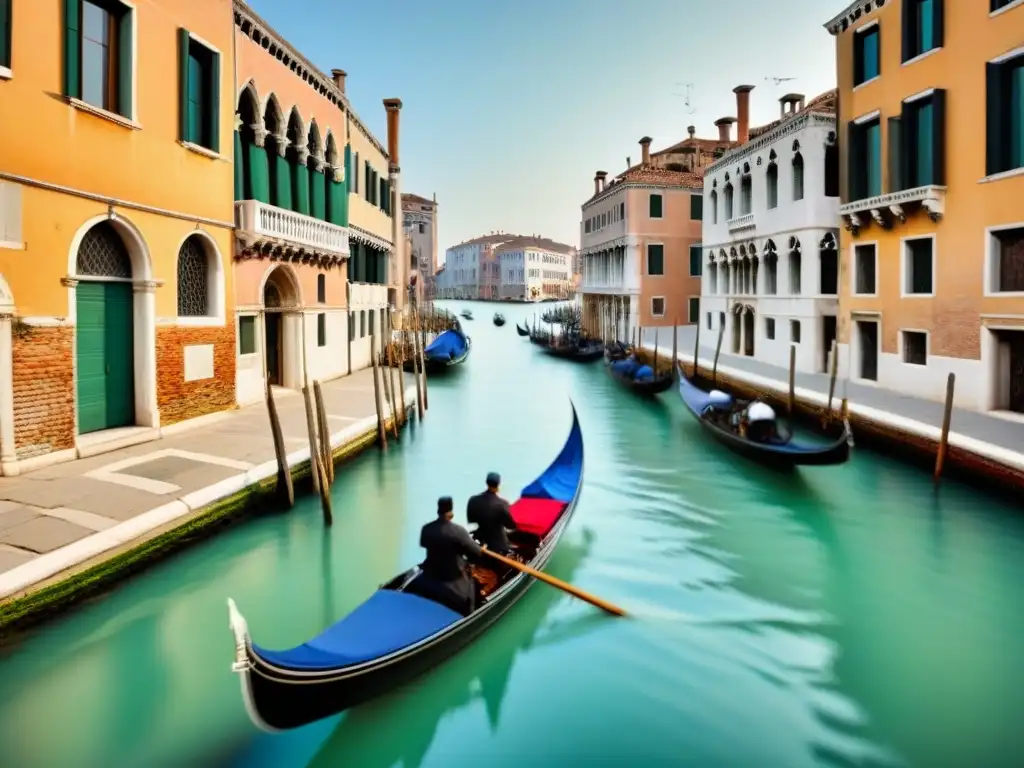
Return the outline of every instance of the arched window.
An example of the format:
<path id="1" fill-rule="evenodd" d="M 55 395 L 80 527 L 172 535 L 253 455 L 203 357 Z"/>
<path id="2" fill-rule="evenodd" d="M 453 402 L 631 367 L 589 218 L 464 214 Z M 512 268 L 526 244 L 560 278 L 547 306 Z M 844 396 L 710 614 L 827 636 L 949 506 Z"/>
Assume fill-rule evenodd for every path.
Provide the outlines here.
<path id="1" fill-rule="evenodd" d="M 804 199 L 804 162 L 801 153 L 797 152 L 794 156 L 792 162 L 793 190 L 793 200 L 798 201 Z"/>
<path id="2" fill-rule="evenodd" d="M 177 264 L 177 316 L 182 317 L 205 317 L 211 315 L 211 271 L 206 247 L 199 236 L 193 235 L 186 239 L 179 249 Z"/>
<path id="3" fill-rule="evenodd" d="M 733 187 L 730 181 L 724 188 L 724 196 L 725 218 L 727 222 L 733 218 Z"/>
<path id="4" fill-rule="evenodd" d="M 778 204 L 778 169 L 775 162 L 770 162 L 766 171 L 766 186 L 767 208 L 772 209 L 776 208 Z"/>
<path id="5" fill-rule="evenodd" d="M 718 224 L 718 196 L 717 191 L 713 190 L 710 196 L 710 202 L 712 222 L 714 224 Z"/>

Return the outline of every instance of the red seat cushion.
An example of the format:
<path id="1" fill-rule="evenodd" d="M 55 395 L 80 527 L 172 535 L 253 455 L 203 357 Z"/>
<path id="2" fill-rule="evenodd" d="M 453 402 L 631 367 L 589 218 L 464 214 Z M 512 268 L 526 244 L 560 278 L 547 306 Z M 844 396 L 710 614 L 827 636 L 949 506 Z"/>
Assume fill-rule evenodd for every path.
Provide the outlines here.
<path id="1" fill-rule="evenodd" d="M 518 528 L 523 531 L 542 537 L 546 535 L 557 521 L 561 513 L 568 506 L 563 502 L 549 499 L 527 498 L 522 498 L 511 505 L 510 510 Z"/>

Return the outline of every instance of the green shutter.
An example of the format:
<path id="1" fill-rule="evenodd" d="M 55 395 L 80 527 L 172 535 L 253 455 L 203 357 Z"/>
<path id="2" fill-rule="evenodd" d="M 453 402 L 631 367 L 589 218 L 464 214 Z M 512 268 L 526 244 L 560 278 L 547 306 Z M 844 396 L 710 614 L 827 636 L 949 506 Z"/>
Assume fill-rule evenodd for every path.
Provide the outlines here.
<path id="1" fill-rule="evenodd" d="M 292 166 L 286 157 L 279 154 L 275 145 L 272 152 L 267 152 L 271 171 L 271 186 L 269 192 L 269 203 L 285 210 L 293 210 L 292 179 Z"/>
<path id="2" fill-rule="evenodd" d="M 326 220 L 326 181 L 323 173 L 311 169 L 308 171 L 309 178 L 310 215 L 321 220 Z"/>
<path id="3" fill-rule="evenodd" d="M 855 122 L 851 121 L 847 125 L 847 186 L 848 198 L 847 202 L 855 202 L 862 198 L 862 184 L 860 175 L 861 165 L 859 159 L 861 154 L 860 149 L 862 143 L 858 127 Z"/>
<path id="4" fill-rule="evenodd" d="M 245 179 L 242 140 L 241 135 L 239 131 L 234 131 L 234 149 L 233 153 L 234 175 L 234 200 L 243 200 Z"/>
<path id="5" fill-rule="evenodd" d="M 917 2 L 914 0 L 904 0 L 901 4 L 900 12 L 901 40 L 901 62 L 906 62 L 915 56 L 915 48 L 916 26 L 913 22 L 917 12 Z"/>
<path id="6" fill-rule="evenodd" d="M 874 77 L 880 77 L 882 73 L 881 68 L 882 53 L 881 32 L 881 24 L 879 24 L 874 27 L 874 34 L 876 39 L 875 48 Z"/>
<path id="7" fill-rule="evenodd" d="M 179 141 L 190 141 L 189 128 L 190 119 L 189 100 L 189 69 L 190 61 L 189 52 L 190 36 L 188 30 L 184 28 L 178 28 L 179 81 Z"/>
<path id="8" fill-rule="evenodd" d="M 702 220 L 703 216 L 703 199 L 702 195 L 695 194 L 691 194 L 690 199 L 690 216 L 691 220 Z"/>
<path id="9" fill-rule="evenodd" d="M 689 250 L 690 264 L 690 276 L 700 277 L 702 273 L 701 245 L 691 245 Z"/>
<path id="10" fill-rule="evenodd" d="M 660 194 L 649 194 L 649 218 L 662 218 L 662 198 Z"/>
<path id="11" fill-rule="evenodd" d="M 117 29 L 119 52 L 119 59 L 117 63 L 118 79 L 117 85 L 118 111 L 122 116 L 131 119 L 133 115 L 133 97 L 134 63 L 133 38 L 132 34 L 134 13 L 131 9 L 123 8 L 117 23 Z"/>
<path id="12" fill-rule="evenodd" d="M 1003 96 L 1006 90 L 1005 69 L 1001 64 L 989 63 L 986 66 L 987 94 L 986 125 L 987 150 L 986 155 L 986 175 L 996 174 L 1006 169 L 1005 121 L 1008 115 Z"/>
<path id="13" fill-rule="evenodd" d="M 309 171 L 306 165 L 299 163 L 297 159 L 290 162 L 292 183 L 292 210 L 305 215 L 310 215 L 309 182 L 308 175 Z"/>
<path id="14" fill-rule="evenodd" d="M 64 95 L 70 97 L 81 98 L 81 13 L 80 0 L 64 0 Z"/>
<path id="15" fill-rule="evenodd" d="M 888 173 L 889 177 L 888 188 L 889 192 L 896 192 L 904 189 L 906 175 L 904 159 L 902 131 L 902 119 L 898 117 L 890 117 L 887 121 L 888 155 Z"/>
<path id="16" fill-rule="evenodd" d="M 940 48 L 944 46 L 944 8 L 946 0 L 933 0 L 933 17 L 932 42 L 934 48 Z"/>
<path id="17" fill-rule="evenodd" d="M 209 149 L 219 153 L 220 149 L 219 141 L 220 123 L 219 118 L 221 82 L 221 69 L 220 54 L 210 51 L 210 66 L 208 91 L 209 97 L 206 105 L 208 112 Z"/>
<path id="18" fill-rule="evenodd" d="M 344 158 L 345 178 L 347 183 L 351 184 L 352 175 L 353 171 L 352 166 L 352 153 L 350 144 L 346 144 L 344 150 Z"/>
<path id="19" fill-rule="evenodd" d="M 246 145 L 246 149 L 249 154 L 250 182 L 250 188 L 249 193 L 252 199 L 266 203 L 270 202 L 268 155 L 265 149 L 253 143 Z"/>
<path id="20" fill-rule="evenodd" d="M 931 98 L 932 124 L 930 128 L 932 135 L 932 164 L 930 183 L 941 186 L 946 184 L 945 176 L 946 142 L 946 91 L 942 89 L 935 89 Z"/>
<path id="21" fill-rule="evenodd" d="M 11 67 L 12 27 L 11 0 L 0 0 L 0 66 Z"/>

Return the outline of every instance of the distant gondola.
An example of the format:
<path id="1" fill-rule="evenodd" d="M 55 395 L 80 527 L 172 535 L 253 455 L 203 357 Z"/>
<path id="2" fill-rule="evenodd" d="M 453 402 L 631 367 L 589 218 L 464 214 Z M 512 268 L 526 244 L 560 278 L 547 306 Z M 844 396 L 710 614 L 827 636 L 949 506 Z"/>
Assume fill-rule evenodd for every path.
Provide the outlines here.
<path id="1" fill-rule="evenodd" d="M 504 325 L 506 321 L 504 317 L 501 313 L 496 313 L 493 317 L 493 321 L 494 325 L 500 327 Z"/>
<path id="2" fill-rule="evenodd" d="M 523 328 L 516 323 L 516 328 L 518 335 L 522 337 L 526 337 L 530 336 L 530 332 L 528 328 Z"/>
<path id="3" fill-rule="evenodd" d="M 832 442 L 822 445 L 818 445 L 797 440 L 788 435 L 778 435 L 773 439 L 758 441 L 741 435 L 737 427 L 733 425 L 732 418 L 745 404 L 720 390 L 706 391 L 693 382 L 679 366 L 679 394 L 688 411 L 712 437 L 738 454 L 772 467 L 782 469 L 789 469 L 799 465 L 813 465 L 817 466 L 841 464 L 848 460 L 852 444 L 852 437 L 848 423 L 844 423 L 841 434 Z"/>
<path id="4" fill-rule="evenodd" d="M 286 650 L 269 650 L 252 643 L 246 621 L 232 600 L 228 599 L 230 627 L 236 644 L 233 670 L 240 674 L 243 700 L 251 720 L 265 731 L 292 729 L 325 718 L 393 690 L 443 662 L 494 624 L 522 595 L 535 579 L 524 573 L 475 564 L 472 571 L 481 595 L 475 611 L 465 616 L 419 593 L 420 567 L 413 567 L 387 582 L 351 612 L 311 640 Z M 544 568 L 572 518 L 583 482 L 584 443 L 574 407 L 571 431 L 558 456 L 522 493 L 521 497 L 510 509 L 518 530 L 511 536 L 519 557 L 536 570 Z"/>
<path id="5" fill-rule="evenodd" d="M 461 312 L 460 316 L 467 320 L 474 320 L 473 315 L 471 311 L 467 309 Z"/>
<path id="6" fill-rule="evenodd" d="M 668 372 L 657 375 L 652 366 L 642 364 L 633 356 L 631 351 L 621 345 L 610 345 L 604 352 L 606 365 L 606 369 L 611 377 L 622 384 L 635 393 L 642 396 L 652 396 L 666 391 L 671 388 L 673 379 L 672 373 Z"/>
<path id="7" fill-rule="evenodd" d="M 591 341 L 579 341 L 581 342 L 557 343 L 552 343 L 545 346 L 544 351 L 551 356 L 576 362 L 586 363 L 598 361 L 604 356 L 604 346 L 601 342 Z"/>

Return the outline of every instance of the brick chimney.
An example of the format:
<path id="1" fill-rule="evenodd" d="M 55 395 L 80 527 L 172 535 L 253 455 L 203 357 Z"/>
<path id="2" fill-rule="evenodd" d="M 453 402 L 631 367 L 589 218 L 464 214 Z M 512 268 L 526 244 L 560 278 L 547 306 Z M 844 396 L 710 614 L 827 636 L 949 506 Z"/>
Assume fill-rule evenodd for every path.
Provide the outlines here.
<path id="1" fill-rule="evenodd" d="M 791 93 L 784 96 L 780 99 L 780 118 L 784 118 L 789 115 L 796 114 L 804 108 L 805 104 L 805 98 L 804 94 Z"/>
<path id="2" fill-rule="evenodd" d="M 343 94 L 345 93 L 345 87 L 347 72 L 341 69 L 331 69 L 331 75 L 334 83 Z"/>
<path id="3" fill-rule="evenodd" d="M 749 95 L 755 86 L 751 85 L 741 85 L 734 88 L 734 93 L 736 94 L 738 126 L 737 133 L 737 141 L 741 144 L 746 143 L 749 139 L 749 122 L 750 118 L 749 111 Z"/>
<path id="4" fill-rule="evenodd" d="M 719 142 L 731 142 L 731 125 L 736 122 L 736 118 L 730 117 L 723 117 L 713 123 L 719 128 Z"/>
<path id="5" fill-rule="evenodd" d="M 696 131 L 694 124 L 687 127 L 687 131 L 689 139 L 694 140 Z"/>
<path id="6" fill-rule="evenodd" d="M 597 171 L 596 178 L 599 183 L 599 187 L 598 191 L 604 191 L 607 176 L 607 172 L 603 171 Z"/>
<path id="7" fill-rule="evenodd" d="M 402 104 L 401 100 L 396 98 L 383 99 L 383 103 L 386 109 L 387 123 L 387 142 L 388 154 L 390 158 L 389 166 L 389 170 L 400 171 L 399 154 L 399 121 Z"/>
<path id="8" fill-rule="evenodd" d="M 600 177 L 597 173 L 594 178 L 594 196 L 598 195 L 601 191 L 601 182 Z"/>
<path id="9" fill-rule="evenodd" d="M 652 142 L 652 138 L 646 136 L 641 138 L 639 142 L 642 150 L 642 165 L 646 166 L 650 165 L 650 145 Z"/>

